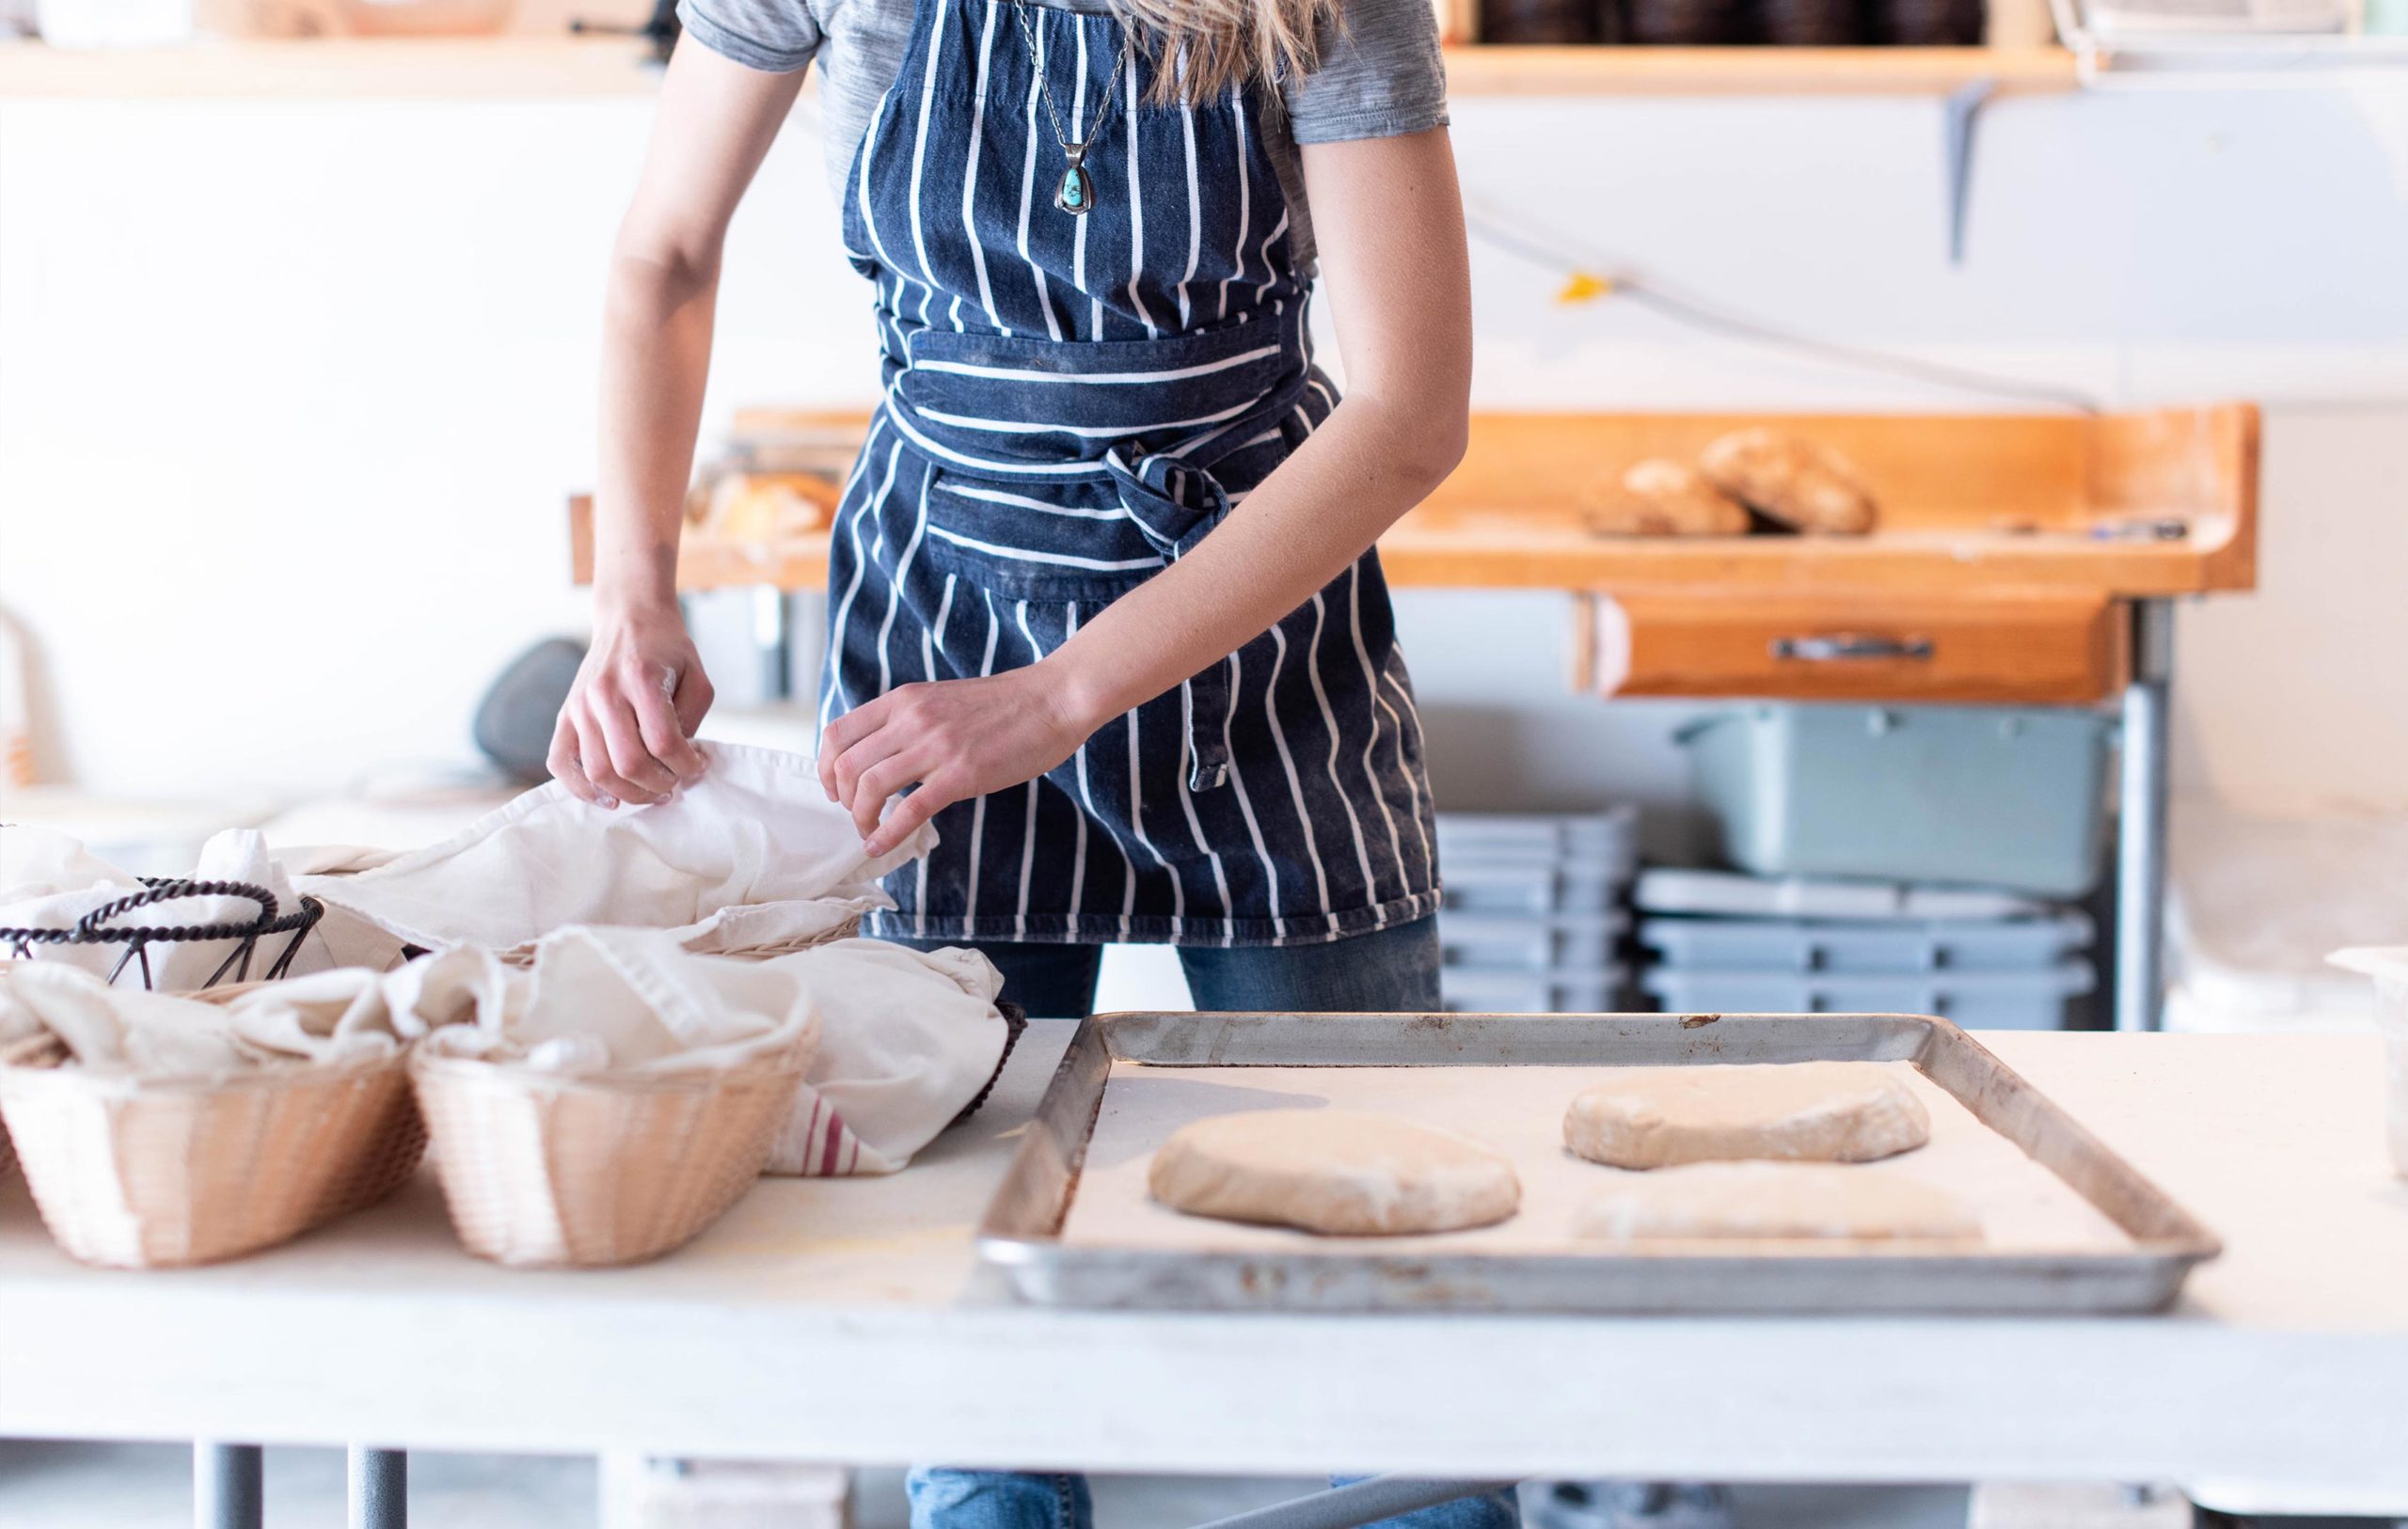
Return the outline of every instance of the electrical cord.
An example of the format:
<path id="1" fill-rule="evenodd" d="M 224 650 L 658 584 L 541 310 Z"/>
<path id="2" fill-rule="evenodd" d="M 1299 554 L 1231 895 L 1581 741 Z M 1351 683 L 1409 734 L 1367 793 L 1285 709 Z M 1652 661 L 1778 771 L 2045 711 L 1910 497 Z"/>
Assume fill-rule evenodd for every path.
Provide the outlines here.
<path id="1" fill-rule="evenodd" d="M 1890 373 L 1943 388 L 2046 404 L 2091 416 L 2103 411 L 2099 402 L 2077 390 L 1823 339 L 1776 325 L 1719 305 L 1682 294 L 1612 262 L 1592 261 L 1545 238 L 1512 227 L 1467 202 L 1466 223 L 1473 235 L 1499 250 L 1564 275 L 1579 296 L 1621 295 L 1671 320 L 1721 339 L 1796 353 L 1862 370 Z"/>

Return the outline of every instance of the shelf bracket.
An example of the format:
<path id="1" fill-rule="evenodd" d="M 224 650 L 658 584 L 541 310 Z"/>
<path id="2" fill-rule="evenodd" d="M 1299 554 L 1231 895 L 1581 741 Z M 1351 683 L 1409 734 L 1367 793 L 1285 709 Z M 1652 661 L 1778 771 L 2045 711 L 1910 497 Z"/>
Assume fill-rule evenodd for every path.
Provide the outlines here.
<path id="1" fill-rule="evenodd" d="M 1963 263 L 1975 128 L 1981 110 L 1994 98 L 2000 86 L 1997 78 L 1985 77 L 1969 80 L 1946 96 L 1943 104 L 1948 205 L 1949 256 L 1951 264 Z"/>

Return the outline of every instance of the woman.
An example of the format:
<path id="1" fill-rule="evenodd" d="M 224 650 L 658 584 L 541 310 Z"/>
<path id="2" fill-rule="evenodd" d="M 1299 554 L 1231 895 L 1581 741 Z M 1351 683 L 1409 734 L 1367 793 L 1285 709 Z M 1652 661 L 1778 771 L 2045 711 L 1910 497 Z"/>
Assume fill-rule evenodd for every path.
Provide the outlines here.
<path id="1" fill-rule="evenodd" d="M 820 774 L 877 853 L 933 819 L 940 847 L 889 884 L 898 905 L 875 933 L 983 949 L 1033 1014 L 1088 1013 L 1103 941 L 1173 943 L 1201 1008 L 1305 1011 L 1435 1009 L 1437 873 L 1420 735 L 1372 542 L 1455 466 L 1465 440 L 1470 340 L 1465 246 L 1431 0 L 1079 0 L 1085 9 L 988 0 L 685 0 L 649 158 L 614 256 L 605 361 L 594 647 L 558 726 L 551 766 L 572 792 L 606 806 L 658 800 L 703 766 L 689 738 L 711 697 L 673 597 L 676 540 L 704 388 L 723 229 L 816 59 L 829 166 L 851 261 L 872 282 L 885 394 L 834 521 Z M 915 1480 L 916 1516 L 946 1525 L 1083 1523 L 1085 1489 L 1074 1479 L 943 1472 Z M 1345 401 L 1315 367 L 1305 315 L 1317 267 L 1326 277 L 1348 386 Z M 1510 1522 L 1494 1499 L 1423 1521 Z"/>

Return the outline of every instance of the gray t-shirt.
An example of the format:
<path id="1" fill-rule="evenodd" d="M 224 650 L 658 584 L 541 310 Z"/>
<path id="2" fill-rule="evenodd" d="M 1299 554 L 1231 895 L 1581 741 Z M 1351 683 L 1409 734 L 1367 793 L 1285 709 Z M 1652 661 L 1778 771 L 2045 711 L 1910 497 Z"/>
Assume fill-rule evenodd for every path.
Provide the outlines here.
<path id="1" fill-rule="evenodd" d="M 1296 145 L 1402 135 L 1447 123 L 1444 69 L 1433 0 L 1345 0 L 1344 24 L 1324 44 L 1321 67 L 1307 76 L 1285 82 L 1279 94 L 1285 110 L 1269 113 L 1262 131 L 1291 212 L 1291 243 L 1301 272 L 1313 271 L 1316 251 Z M 697 42 L 741 66 L 785 73 L 816 62 L 820 76 L 827 175 L 840 202 L 853 160 L 876 106 L 900 70 L 913 18 L 913 0 L 678 0 L 679 20 Z M 1069 8 L 1099 9 L 1092 0 Z"/>

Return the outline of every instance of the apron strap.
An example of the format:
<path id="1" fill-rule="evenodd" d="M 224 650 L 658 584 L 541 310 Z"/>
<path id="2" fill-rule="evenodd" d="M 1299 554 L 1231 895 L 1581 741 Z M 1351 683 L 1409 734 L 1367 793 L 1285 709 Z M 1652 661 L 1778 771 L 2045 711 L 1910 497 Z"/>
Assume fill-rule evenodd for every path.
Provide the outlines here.
<path id="1" fill-rule="evenodd" d="M 1118 497 L 1142 532 L 1167 561 L 1176 561 L 1227 518 L 1231 505 L 1225 488 L 1210 471 L 1171 453 L 1131 457 L 1116 446 L 1103 460 Z M 1228 727 L 1230 712 L 1229 660 L 1225 657 L 1181 685 L 1183 720 L 1188 741 L 1190 790 L 1201 792 L 1218 789 L 1227 782 L 1228 772 Z"/>

